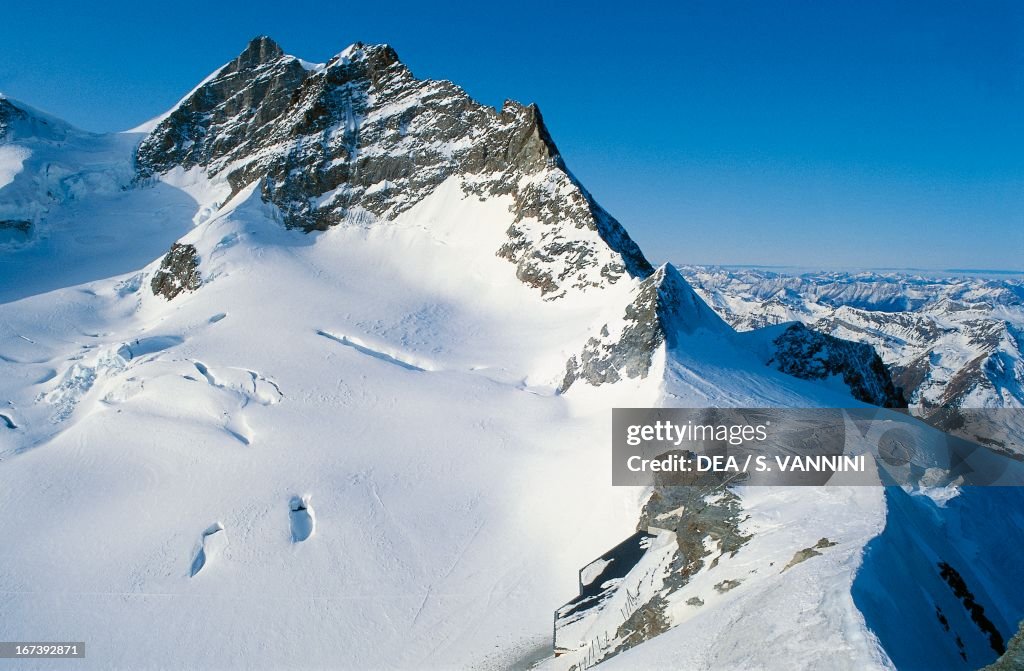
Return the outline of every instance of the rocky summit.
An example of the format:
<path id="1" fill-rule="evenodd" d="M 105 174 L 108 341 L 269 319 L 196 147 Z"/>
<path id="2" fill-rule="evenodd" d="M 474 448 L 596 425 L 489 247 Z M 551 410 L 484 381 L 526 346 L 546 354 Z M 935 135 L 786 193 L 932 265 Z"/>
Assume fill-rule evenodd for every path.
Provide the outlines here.
<path id="1" fill-rule="evenodd" d="M 509 193 L 514 199 L 515 218 L 507 231 L 507 241 L 493 252 L 515 264 L 518 277 L 550 299 L 562 297 L 568 289 L 586 289 L 627 276 L 645 278 L 653 269 L 621 225 L 602 209 L 569 173 L 536 105 L 525 106 L 508 100 L 500 111 L 473 101 L 459 86 L 447 81 L 416 79 L 390 46 L 354 44 L 324 64 L 312 66 L 286 54 L 268 37 L 254 39 L 240 56 L 219 70 L 165 117 L 139 146 L 136 159 L 139 180 L 177 169 L 200 169 L 211 177 L 224 173 L 234 193 L 257 181 L 264 200 L 277 206 L 286 226 L 312 232 L 344 223 L 368 226 L 411 209 L 445 180 L 458 179 L 461 189 L 480 198 Z M 576 228 L 583 234 L 565 235 Z"/>
<path id="2" fill-rule="evenodd" d="M 655 271 L 626 231 L 570 174 L 536 106 L 507 101 L 500 111 L 478 103 L 450 81 L 416 79 L 390 46 L 355 43 L 324 64 L 311 64 L 286 54 L 270 37 L 255 38 L 238 57 L 215 72 L 154 126 L 137 148 L 135 163 L 139 183 L 177 171 L 201 171 L 207 178 L 225 180 L 230 186 L 226 201 L 255 183 L 263 200 L 277 208 L 284 226 L 308 232 L 339 226 L 374 227 L 408 212 L 449 179 L 466 195 L 480 200 L 508 196 L 511 219 L 502 243 L 491 252 L 515 265 L 516 277 L 550 301 L 614 284 L 626 276 L 642 282 L 619 320 L 602 324 L 567 362 L 560 390 L 567 391 L 578 379 L 594 385 L 647 377 L 655 352 L 664 344 L 675 348 L 679 335 L 705 331 L 728 339 L 732 330 L 696 295 L 676 269 L 668 264 Z M 871 349 L 843 349 L 846 355 L 830 358 L 828 374 L 840 373 L 860 400 L 887 405 L 899 404 L 885 369 L 871 369 Z M 795 363 L 791 352 L 774 359 L 780 371 L 800 377 L 822 377 Z"/>

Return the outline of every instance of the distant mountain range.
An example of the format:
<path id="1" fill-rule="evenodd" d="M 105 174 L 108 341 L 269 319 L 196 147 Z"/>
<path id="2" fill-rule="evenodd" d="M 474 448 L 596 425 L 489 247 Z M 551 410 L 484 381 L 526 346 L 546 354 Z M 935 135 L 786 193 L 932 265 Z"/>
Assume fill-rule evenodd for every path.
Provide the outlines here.
<path id="1" fill-rule="evenodd" d="M 680 269 L 697 291 L 734 328 L 747 330 L 788 321 L 800 321 L 816 331 L 872 345 L 880 354 L 911 405 L 925 409 L 948 407 L 979 408 L 1023 408 L 1024 400 L 1024 279 L 959 276 L 928 278 L 913 274 L 824 272 L 787 275 L 766 270 L 687 266 Z"/>

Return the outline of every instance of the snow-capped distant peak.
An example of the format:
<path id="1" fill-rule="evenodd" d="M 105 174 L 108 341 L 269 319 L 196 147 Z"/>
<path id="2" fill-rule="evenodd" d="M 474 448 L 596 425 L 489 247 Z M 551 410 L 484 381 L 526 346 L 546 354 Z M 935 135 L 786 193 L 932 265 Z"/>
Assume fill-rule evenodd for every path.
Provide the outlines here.
<path id="1" fill-rule="evenodd" d="M 295 57 L 297 62 L 306 70 L 310 72 L 315 72 L 323 69 L 327 65 L 324 63 L 316 63 L 310 62 L 300 58 Z"/>

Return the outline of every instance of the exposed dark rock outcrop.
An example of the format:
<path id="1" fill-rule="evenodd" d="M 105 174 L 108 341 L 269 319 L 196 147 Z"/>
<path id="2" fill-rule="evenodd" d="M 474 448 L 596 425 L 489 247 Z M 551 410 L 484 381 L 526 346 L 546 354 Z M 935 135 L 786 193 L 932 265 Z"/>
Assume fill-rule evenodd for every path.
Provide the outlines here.
<path id="1" fill-rule="evenodd" d="M 638 528 L 646 529 L 651 527 L 675 531 L 678 551 L 673 574 L 666 578 L 666 585 L 673 591 L 685 584 L 710 561 L 710 566 L 716 566 L 722 556 L 732 556 L 752 538 L 742 533 L 740 527 L 744 519 L 739 498 L 724 485 L 724 478 L 712 473 L 693 473 L 682 475 L 691 481 L 685 484 L 656 486 L 642 509 Z M 708 549 L 709 542 L 715 550 Z"/>
<path id="2" fill-rule="evenodd" d="M 1024 668 L 1024 622 L 1022 622 L 1016 634 L 1011 638 L 1009 643 L 1006 647 L 1006 651 L 997 661 L 990 665 L 985 667 L 983 671 L 1019 671 Z"/>
<path id="3" fill-rule="evenodd" d="M 903 391 L 904 395 L 909 399 L 914 393 L 928 378 L 932 369 L 931 361 L 933 353 L 929 351 L 923 353 L 905 366 L 893 365 L 889 367 L 894 384 Z"/>
<path id="4" fill-rule="evenodd" d="M 620 644 L 608 657 L 640 644 L 670 629 L 670 623 L 665 613 L 668 602 L 660 595 L 656 595 L 647 602 L 643 604 L 622 623 L 616 633 L 616 637 L 622 639 Z"/>
<path id="5" fill-rule="evenodd" d="M 856 399 L 879 406 L 891 408 L 906 407 L 907 403 L 900 390 L 896 388 L 882 360 L 870 345 L 848 341 L 812 330 L 801 323 L 792 323 L 773 342 L 776 349 L 768 363 L 782 372 L 804 379 L 819 380 L 839 375 Z"/>
<path id="6" fill-rule="evenodd" d="M 141 142 L 137 152 L 137 170 L 142 178 L 179 167 L 187 169 L 197 166 L 208 166 L 213 175 L 226 167 L 223 163 L 239 160 L 244 162 L 270 140 L 277 130 L 275 122 L 290 104 L 292 94 L 307 74 L 297 59 L 284 59 L 280 48 L 268 38 L 261 37 L 253 40 L 235 60 L 227 64 L 176 108 Z M 240 178 L 231 182 L 241 189 L 247 182 Z"/>
<path id="7" fill-rule="evenodd" d="M 0 220 L 0 243 L 7 242 L 21 242 L 29 238 L 32 231 L 33 225 L 31 221 L 25 220 Z"/>
<path id="8" fill-rule="evenodd" d="M 742 582 L 742 580 L 729 579 L 725 579 L 714 585 L 714 590 L 722 594 L 723 594 L 732 590 L 739 586 Z"/>
<path id="9" fill-rule="evenodd" d="M 159 267 L 152 277 L 150 286 L 154 295 L 161 296 L 170 301 L 183 292 L 196 290 L 201 286 L 202 282 L 199 270 L 199 261 L 196 248 L 192 245 L 175 243 L 163 258 Z"/>
<path id="10" fill-rule="evenodd" d="M 820 551 L 837 544 L 827 538 L 820 538 L 814 546 L 798 550 L 790 561 L 783 569 L 783 572 L 796 565 L 816 556 L 822 556 Z"/>
<path id="11" fill-rule="evenodd" d="M 210 176 L 224 175 L 234 193 L 258 181 L 263 199 L 280 208 L 286 226 L 312 232 L 340 224 L 368 225 L 379 219 L 392 219 L 417 204 L 445 180 L 457 178 L 464 193 L 481 197 L 511 195 L 514 220 L 506 243 L 494 252 L 515 264 L 518 277 L 552 300 L 572 289 L 585 289 L 628 276 L 647 277 L 653 269 L 619 223 L 605 212 L 568 172 L 536 106 L 506 102 L 501 111 L 479 104 L 452 82 L 416 79 L 390 46 L 356 43 L 321 67 L 311 67 L 286 54 L 268 37 L 254 39 L 242 54 L 195 91 L 142 141 L 136 155 L 140 180 L 178 168 L 202 167 Z"/>
<path id="12" fill-rule="evenodd" d="M 968 587 L 962 575 L 946 561 L 938 564 L 940 576 L 949 586 L 956 598 L 960 600 L 971 620 L 988 639 L 990 647 L 999 655 L 1003 655 L 1007 649 L 1002 635 L 986 614 L 983 606 L 977 602 L 975 595 Z"/>
<path id="13" fill-rule="evenodd" d="M 32 222 L 25 220 L 0 220 L 0 230 L 18 231 L 24 234 L 28 234 L 32 227 Z"/>
<path id="14" fill-rule="evenodd" d="M 679 336 L 703 329 L 725 334 L 731 332 L 730 327 L 715 314 L 692 289 L 674 266 L 664 265 L 642 282 L 634 300 L 626 307 L 620 329 L 614 335 L 606 323 L 599 335 L 589 339 L 580 354 L 569 359 L 560 390 L 565 391 L 579 379 L 593 385 L 616 382 L 624 378 L 642 378 L 647 377 L 655 350 L 663 344 L 673 347 L 677 344 Z"/>

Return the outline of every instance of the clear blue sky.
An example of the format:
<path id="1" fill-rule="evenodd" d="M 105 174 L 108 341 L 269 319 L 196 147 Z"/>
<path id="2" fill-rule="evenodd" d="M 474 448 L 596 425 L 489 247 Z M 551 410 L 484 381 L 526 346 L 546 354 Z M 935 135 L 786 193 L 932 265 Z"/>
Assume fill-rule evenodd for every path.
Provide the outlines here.
<path id="1" fill-rule="evenodd" d="M 1024 268 L 1024 2 L 789 1 L 641 3 L 475 2 L 145 2 L 110 0 L 102 2 L 5 3 L 0 24 L 0 90 L 90 130 L 126 129 L 165 110 L 213 69 L 233 57 L 257 34 L 270 34 L 291 54 L 320 62 L 356 40 L 391 43 L 417 76 L 452 79 L 482 102 L 498 106 L 506 98 L 538 102 L 569 166 L 605 207 L 624 223 L 654 262 L 792 264 L 804 266 Z"/>

